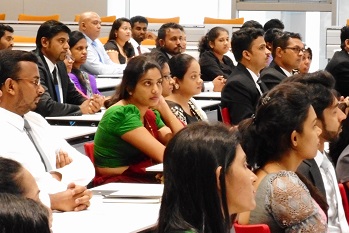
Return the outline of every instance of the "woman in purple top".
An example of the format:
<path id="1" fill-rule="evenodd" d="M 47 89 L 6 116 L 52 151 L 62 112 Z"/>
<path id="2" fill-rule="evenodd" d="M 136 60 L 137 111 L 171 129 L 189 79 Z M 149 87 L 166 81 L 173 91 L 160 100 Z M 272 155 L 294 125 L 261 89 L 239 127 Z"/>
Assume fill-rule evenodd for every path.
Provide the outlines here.
<path id="1" fill-rule="evenodd" d="M 96 78 L 92 75 L 84 71 L 80 70 L 81 65 L 85 63 L 87 58 L 87 42 L 83 34 L 79 31 L 72 31 L 69 36 L 69 44 L 71 53 L 74 60 L 73 67 L 70 73 L 68 74 L 70 78 L 74 83 L 77 89 L 89 98 L 95 94 L 102 95 L 97 88 L 96 82 Z"/>

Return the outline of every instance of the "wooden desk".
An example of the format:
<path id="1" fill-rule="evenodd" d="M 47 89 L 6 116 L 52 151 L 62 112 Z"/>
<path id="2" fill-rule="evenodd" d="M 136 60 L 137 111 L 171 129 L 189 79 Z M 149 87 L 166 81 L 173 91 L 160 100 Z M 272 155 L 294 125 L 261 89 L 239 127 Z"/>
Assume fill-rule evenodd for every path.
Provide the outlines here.
<path id="1" fill-rule="evenodd" d="M 199 100 L 221 100 L 221 92 L 202 92 L 199 94 L 194 96 L 194 99 Z"/>
<path id="2" fill-rule="evenodd" d="M 86 210 L 78 212 L 53 212 L 53 224 L 52 229 L 54 233 L 75 233 L 79 232 L 94 233 L 100 232 L 101 233 L 129 233 L 140 232 L 151 229 L 156 225 L 158 218 L 160 206 L 160 203 L 154 204 L 107 203 L 103 203 L 103 197 L 99 195 L 94 195 L 91 200 L 91 206 Z"/>

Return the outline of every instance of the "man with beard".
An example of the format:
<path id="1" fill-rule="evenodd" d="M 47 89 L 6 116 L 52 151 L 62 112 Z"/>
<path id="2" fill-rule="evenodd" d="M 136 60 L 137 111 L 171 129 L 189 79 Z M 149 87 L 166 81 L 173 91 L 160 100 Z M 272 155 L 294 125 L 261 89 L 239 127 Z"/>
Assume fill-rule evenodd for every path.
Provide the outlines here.
<path id="1" fill-rule="evenodd" d="M 182 46 L 181 46 L 183 39 L 183 34 L 184 30 L 182 26 L 176 23 L 165 23 L 159 28 L 158 35 L 156 41 L 156 49 L 163 53 L 168 60 L 173 56 L 181 53 L 182 51 Z"/>
<path id="2" fill-rule="evenodd" d="M 312 100 L 312 105 L 317 115 L 317 121 L 313 124 L 321 128 L 322 132 L 319 136 L 320 140 L 318 153 L 314 159 L 304 160 L 298 168 L 297 172 L 309 179 L 324 195 L 329 206 L 327 214 L 328 218 L 328 232 L 349 232 L 349 228 L 345 216 L 334 167 L 327 154 L 329 153 L 325 150 L 325 143 L 337 140 L 342 128 L 342 122 L 347 116 L 338 107 L 338 101 L 336 97 L 336 91 L 334 90 L 335 80 L 331 74 L 326 71 L 319 71 L 313 73 L 297 75 L 285 79 L 284 82 L 288 82 L 290 81 L 303 83 L 307 85 L 309 90 L 309 94 Z"/>
<path id="3" fill-rule="evenodd" d="M 7 49 L 12 49 L 14 44 L 14 40 L 13 35 L 14 31 L 12 27 L 8 25 L 0 24 L 0 50 Z"/>
<path id="4" fill-rule="evenodd" d="M 41 98 L 35 111 L 44 117 L 49 116 L 64 116 L 71 115 L 92 114 L 99 111 L 103 102 L 101 97 L 99 95 L 95 95 L 88 99 L 82 96 L 76 89 L 73 82 L 72 83 L 69 77 L 64 62 L 69 46 L 68 42 L 70 30 L 65 24 L 54 20 L 50 20 L 43 23 L 38 30 L 36 40 L 36 49 L 34 52 L 39 61 L 38 64 L 40 76 L 40 81 L 45 91 Z"/>

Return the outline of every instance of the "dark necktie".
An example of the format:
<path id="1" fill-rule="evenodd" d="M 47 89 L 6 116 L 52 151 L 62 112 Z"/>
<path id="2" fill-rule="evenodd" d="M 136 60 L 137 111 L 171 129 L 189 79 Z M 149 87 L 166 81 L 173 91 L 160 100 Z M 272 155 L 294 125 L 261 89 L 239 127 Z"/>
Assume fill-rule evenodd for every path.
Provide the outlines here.
<path id="1" fill-rule="evenodd" d="M 268 90 L 268 89 L 264 82 L 261 82 L 263 81 L 259 78 L 257 81 L 258 86 L 259 85 L 262 92 L 263 93 L 267 92 Z"/>
<path id="2" fill-rule="evenodd" d="M 46 171 L 51 171 L 52 169 L 52 168 L 49 162 L 47 157 L 45 155 L 42 149 L 36 139 L 35 136 L 32 131 L 31 127 L 26 119 L 24 119 L 24 130 L 35 147 L 37 151 L 40 156 L 41 160 L 44 165 Z"/>
<path id="3" fill-rule="evenodd" d="M 137 48 L 139 55 L 143 54 L 141 53 L 141 49 L 139 45 Z"/>
<path id="4" fill-rule="evenodd" d="M 52 73 L 54 83 L 55 87 L 56 96 L 57 100 L 57 102 L 61 102 L 60 94 L 59 90 L 59 86 L 57 76 L 57 71 L 56 67 L 55 67 Z"/>

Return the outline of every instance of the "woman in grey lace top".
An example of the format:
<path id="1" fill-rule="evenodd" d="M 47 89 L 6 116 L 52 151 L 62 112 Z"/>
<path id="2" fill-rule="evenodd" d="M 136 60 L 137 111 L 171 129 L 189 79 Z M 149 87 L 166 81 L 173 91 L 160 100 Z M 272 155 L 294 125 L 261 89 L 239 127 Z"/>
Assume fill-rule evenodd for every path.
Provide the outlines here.
<path id="1" fill-rule="evenodd" d="M 272 233 L 289 232 L 327 232 L 327 218 L 319 204 L 323 204 L 323 198 L 315 193 L 311 186 L 306 186 L 295 172 L 302 160 L 315 157 L 318 147 L 321 130 L 316 124 L 316 114 L 310 102 L 306 87 L 302 84 L 294 83 L 280 84 L 264 95 L 259 102 L 255 116 L 242 122 L 239 127 L 243 135 L 242 146 L 248 157 L 248 161 L 256 170 L 257 180 L 255 184 L 257 208 L 249 213 L 240 214 L 239 224 L 252 224 L 263 223 L 268 225 Z"/>

